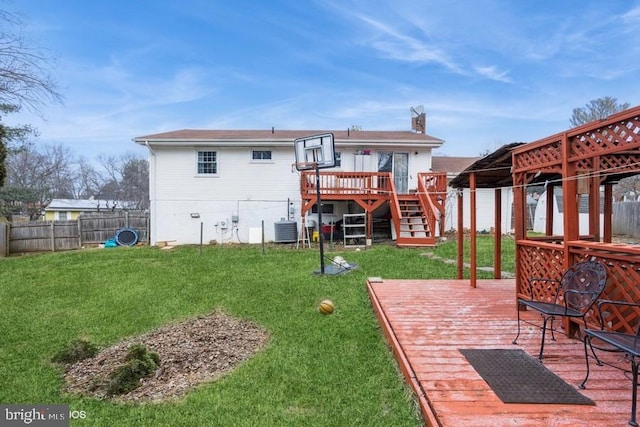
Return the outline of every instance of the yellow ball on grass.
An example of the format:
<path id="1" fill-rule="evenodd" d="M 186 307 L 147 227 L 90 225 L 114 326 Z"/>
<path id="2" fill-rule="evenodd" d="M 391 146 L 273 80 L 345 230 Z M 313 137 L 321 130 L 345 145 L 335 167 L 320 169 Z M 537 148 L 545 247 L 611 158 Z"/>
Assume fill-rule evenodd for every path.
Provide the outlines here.
<path id="1" fill-rule="evenodd" d="M 334 305 L 332 301 L 330 300 L 324 300 L 319 304 L 318 309 L 321 314 L 328 315 L 333 313 L 334 309 Z"/>

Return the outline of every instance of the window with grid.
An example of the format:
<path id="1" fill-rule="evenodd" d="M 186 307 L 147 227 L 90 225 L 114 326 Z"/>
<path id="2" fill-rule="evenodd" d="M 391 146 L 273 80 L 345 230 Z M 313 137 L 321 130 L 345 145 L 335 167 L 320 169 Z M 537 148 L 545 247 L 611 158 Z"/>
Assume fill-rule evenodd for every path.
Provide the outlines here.
<path id="1" fill-rule="evenodd" d="M 213 151 L 198 151 L 198 159 L 197 168 L 198 174 L 217 174 L 217 152 Z"/>
<path id="2" fill-rule="evenodd" d="M 252 150 L 252 160 L 272 160 L 272 154 L 271 150 Z"/>

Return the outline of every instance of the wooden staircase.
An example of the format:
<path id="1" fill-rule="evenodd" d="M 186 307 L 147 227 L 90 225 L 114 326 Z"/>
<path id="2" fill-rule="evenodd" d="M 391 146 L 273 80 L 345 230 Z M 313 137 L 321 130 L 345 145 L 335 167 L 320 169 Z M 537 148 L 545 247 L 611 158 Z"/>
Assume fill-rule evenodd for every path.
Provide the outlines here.
<path id="1" fill-rule="evenodd" d="M 431 228 L 425 212 L 425 208 L 417 195 L 406 194 L 402 195 L 394 194 L 393 198 L 396 199 L 398 210 L 392 209 L 392 215 L 397 216 L 394 220 L 398 225 L 396 233 L 396 245 L 402 247 L 425 246 L 436 246 L 435 234 Z"/>

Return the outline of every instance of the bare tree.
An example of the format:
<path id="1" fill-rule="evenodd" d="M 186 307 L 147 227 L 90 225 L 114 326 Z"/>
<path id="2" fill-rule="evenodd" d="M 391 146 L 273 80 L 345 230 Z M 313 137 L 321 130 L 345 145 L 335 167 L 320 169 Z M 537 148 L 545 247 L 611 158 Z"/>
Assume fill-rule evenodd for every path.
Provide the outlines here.
<path id="1" fill-rule="evenodd" d="M 38 113 L 40 106 L 51 101 L 60 102 L 61 98 L 48 72 L 52 60 L 27 42 L 22 32 L 24 24 L 17 15 L 4 11 L 0 11 L 0 25 L 3 29 L 0 33 L 0 103 L 15 106 L 19 108 L 25 106 Z"/>
<path id="2" fill-rule="evenodd" d="M 6 179 L 7 171 L 6 164 L 6 160 L 8 152 L 7 147 L 1 142 L 5 140 L 6 132 L 4 127 L 0 125 L 0 187 L 2 187 Z"/>
<path id="3" fill-rule="evenodd" d="M 613 188 L 613 195 L 615 200 L 620 201 L 640 201 L 640 176 L 636 175 L 634 176 L 628 177 L 620 180 Z"/>
<path id="4" fill-rule="evenodd" d="M 38 147 L 31 145 L 26 145 L 10 154 L 7 160 L 8 170 L 7 187 L 21 191 L 13 194 L 28 194 L 30 203 L 35 204 L 37 209 L 42 209 L 49 203 L 52 198 L 73 198 L 73 188 L 76 175 L 72 161 L 72 157 L 69 149 L 61 145 Z"/>
<path id="5" fill-rule="evenodd" d="M 592 100 L 584 107 L 574 108 L 570 123 L 573 128 L 592 121 L 604 119 L 611 115 L 625 110 L 631 107 L 629 103 L 618 104 L 616 98 L 607 96 L 605 97 Z"/>
<path id="6" fill-rule="evenodd" d="M 574 108 L 570 123 L 574 127 L 596 120 L 602 120 L 615 113 L 623 111 L 631 107 L 629 103 L 618 104 L 617 99 L 609 96 L 592 100 L 584 107 Z M 618 184 L 613 187 L 614 197 L 620 201 L 624 198 L 633 199 L 637 198 L 640 190 L 640 174 L 622 179 Z"/>
<path id="7" fill-rule="evenodd" d="M 99 156 L 99 159 L 105 172 L 105 179 L 99 194 L 100 198 L 108 199 L 119 200 L 133 204 L 136 209 L 147 209 L 149 205 L 149 168 L 148 161 L 131 154 L 125 154 L 118 157 L 112 156 Z"/>
<path id="8" fill-rule="evenodd" d="M 28 125 L 13 127 L 7 126 L 1 123 L 1 115 L 14 113 L 25 107 L 34 112 L 41 114 L 40 107 L 49 102 L 61 102 L 62 98 L 58 92 L 48 72 L 52 61 L 38 49 L 29 44 L 22 33 L 24 25 L 18 16 L 8 12 L 0 10 L 0 164 L 0 188 L 4 185 L 7 173 L 4 162 L 13 142 L 25 142 L 27 137 L 35 134 L 35 130 Z"/>
<path id="9" fill-rule="evenodd" d="M 101 188 L 104 184 L 104 179 L 96 170 L 92 164 L 82 158 L 76 162 L 76 178 L 73 183 L 73 188 L 72 190 L 74 199 L 88 199 L 99 194 Z"/>
<path id="10" fill-rule="evenodd" d="M 149 209 L 149 165 L 146 159 L 130 157 L 123 169 L 122 176 L 122 184 L 125 201 L 127 200 L 135 203 L 137 209 Z"/>

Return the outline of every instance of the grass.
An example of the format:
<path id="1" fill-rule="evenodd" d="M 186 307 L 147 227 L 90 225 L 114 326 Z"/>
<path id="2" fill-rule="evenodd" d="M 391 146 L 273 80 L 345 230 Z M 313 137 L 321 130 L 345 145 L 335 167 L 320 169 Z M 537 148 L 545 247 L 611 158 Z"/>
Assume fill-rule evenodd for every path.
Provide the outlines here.
<path id="1" fill-rule="evenodd" d="M 493 236 L 479 235 L 476 242 L 477 250 L 477 262 L 479 267 L 486 266 L 493 266 L 493 260 L 494 240 Z M 515 239 L 511 236 L 503 236 L 501 240 L 501 248 L 502 270 L 509 272 L 515 272 Z M 434 255 L 447 259 L 457 259 L 457 242 L 455 237 L 443 243 L 439 243 L 437 247 L 432 250 Z M 464 241 L 464 263 L 470 263 L 470 242 L 467 237 Z"/>
<path id="2" fill-rule="evenodd" d="M 85 420 L 72 420 L 71 425 L 110 426 L 189 426 L 232 425 L 236 426 L 285 425 L 324 426 L 332 425 L 419 426 L 422 422 L 413 395 L 403 381 L 371 309 L 365 285 L 366 277 L 403 278 L 455 278 L 456 267 L 424 256 L 425 249 L 400 249 L 385 245 L 376 245 L 362 252 L 327 251 L 328 258 L 340 255 L 359 268 L 340 276 L 320 276 L 312 273 L 319 268 L 318 250 L 296 250 L 283 245 L 263 249 L 256 246 L 214 246 L 202 248 L 180 247 L 167 251 L 146 247 L 87 250 L 0 259 L 0 330 L 4 331 L 0 354 L 0 403 L 69 404 L 72 411 L 85 411 Z M 270 339 L 267 348 L 218 381 L 200 387 L 179 401 L 159 404 L 120 404 L 62 393 L 61 371 L 50 362 L 51 357 L 77 339 L 86 339 L 102 348 L 160 326 L 218 310 L 253 321 L 270 331 Z M 333 300 L 337 309 L 332 316 L 322 316 L 316 310 L 317 303 L 326 298 Z"/>

